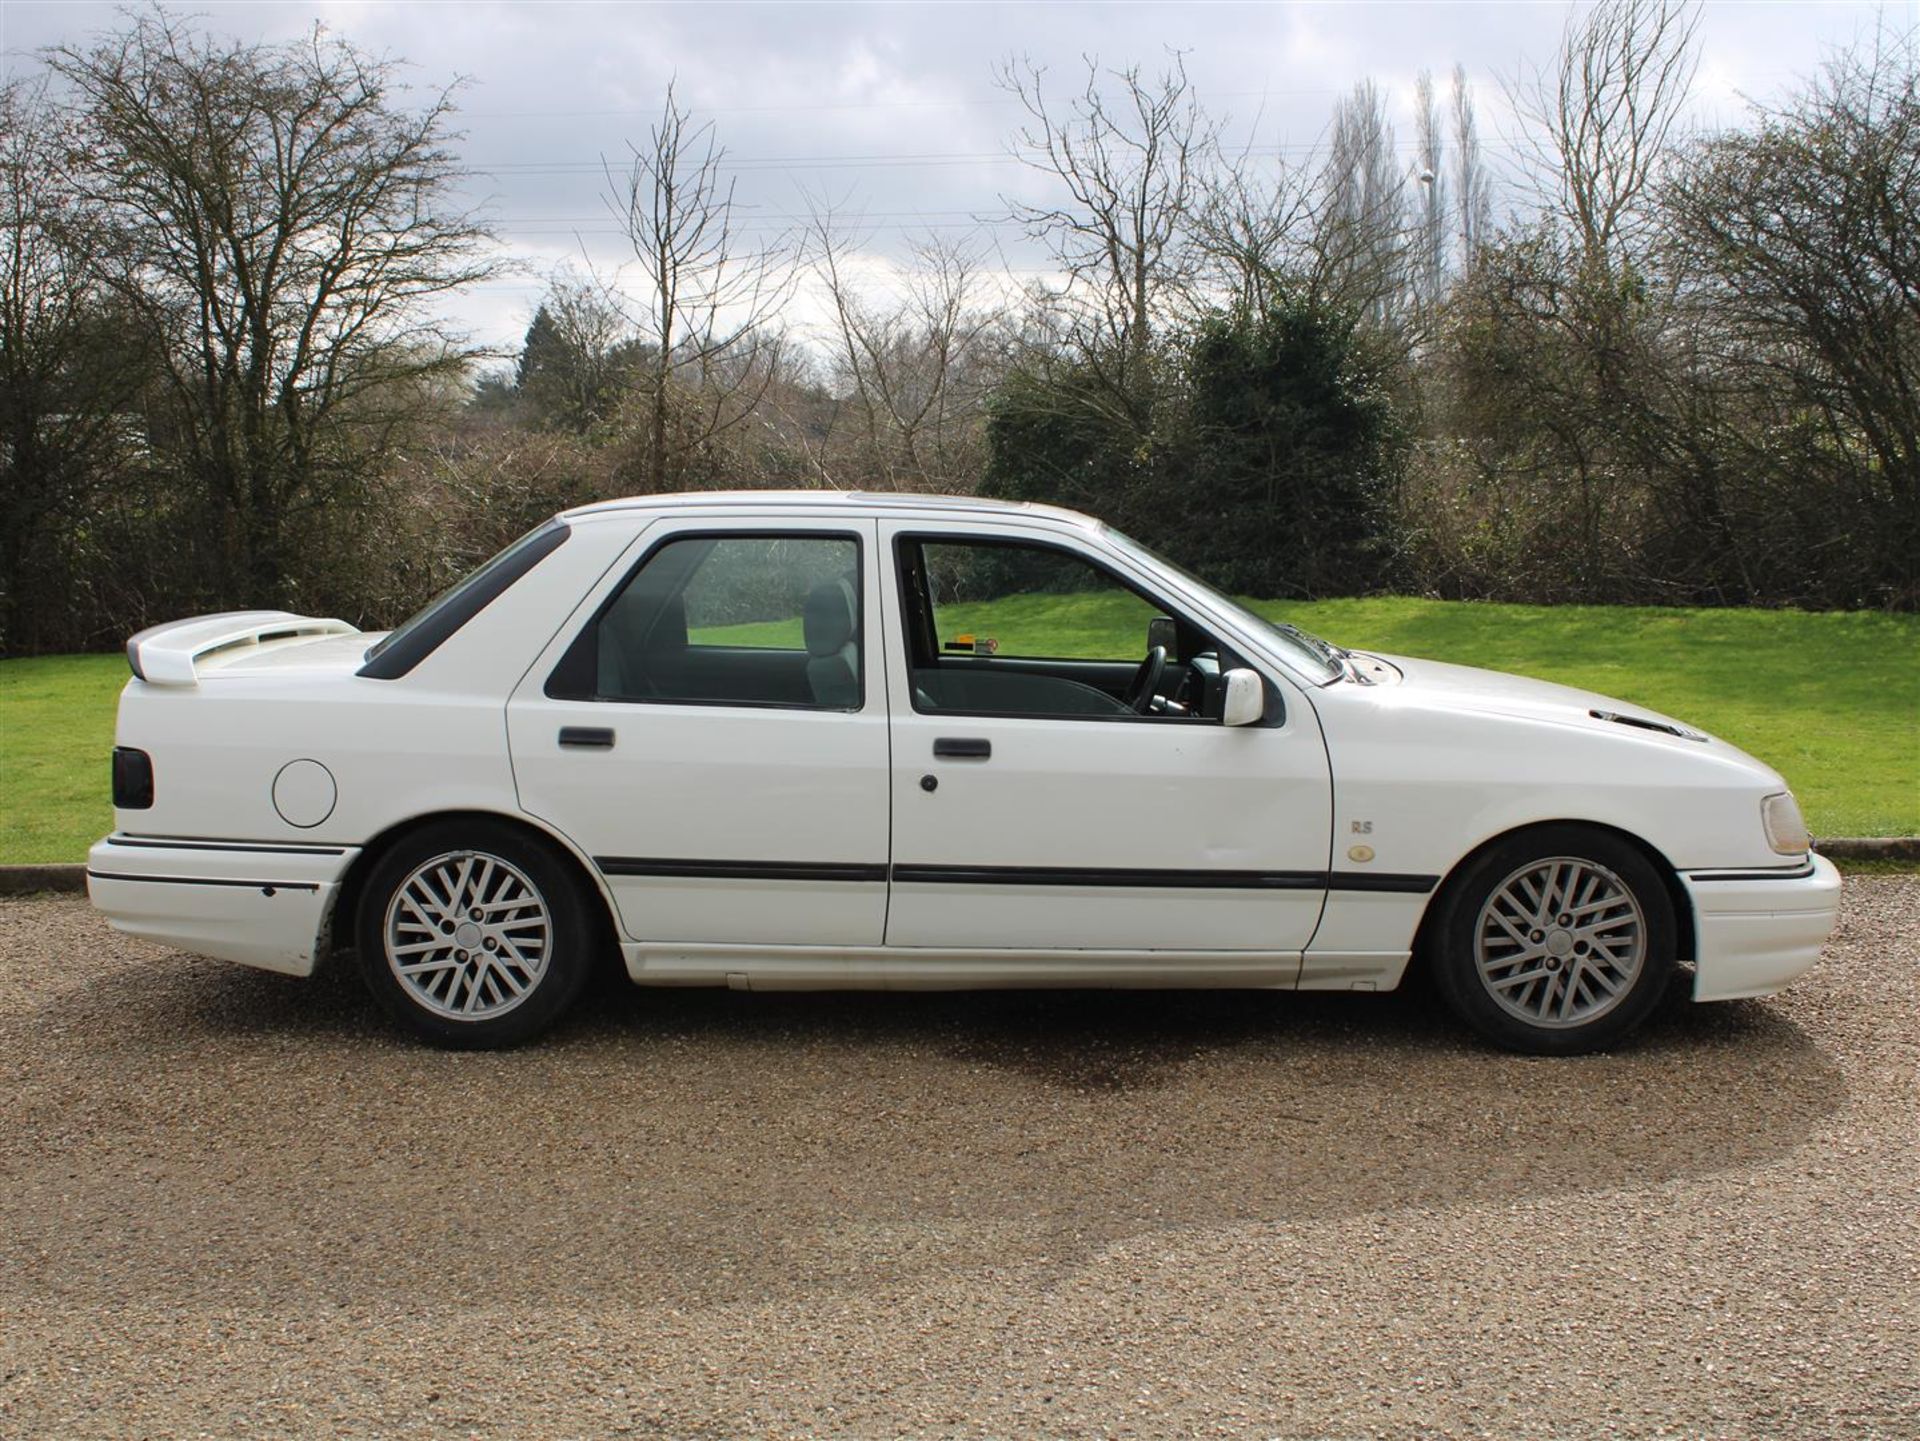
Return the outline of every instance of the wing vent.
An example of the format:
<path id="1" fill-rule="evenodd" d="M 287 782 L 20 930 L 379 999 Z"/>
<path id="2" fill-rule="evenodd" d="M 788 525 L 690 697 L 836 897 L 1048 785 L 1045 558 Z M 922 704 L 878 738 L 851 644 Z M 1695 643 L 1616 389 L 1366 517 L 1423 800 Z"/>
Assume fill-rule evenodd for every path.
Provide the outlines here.
<path id="1" fill-rule="evenodd" d="M 1591 709 L 1588 714 L 1595 719 L 1702 743 L 1707 742 L 1708 736 L 1667 722 L 1600 709 Z"/>

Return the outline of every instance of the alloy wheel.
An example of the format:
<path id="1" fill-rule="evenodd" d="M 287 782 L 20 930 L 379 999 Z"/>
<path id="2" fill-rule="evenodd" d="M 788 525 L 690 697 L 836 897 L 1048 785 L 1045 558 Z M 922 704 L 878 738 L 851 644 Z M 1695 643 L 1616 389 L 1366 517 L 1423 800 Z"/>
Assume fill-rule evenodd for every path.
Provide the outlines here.
<path id="1" fill-rule="evenodd" d="M 1648 958 L 1648 919 L 1634 891 L 1614 871 L 1584 858 L 1561 856 L 1528 862 L 1495 887 L 1479 913 L 1474 932 L 1474 958 L 1480 981 L 1498 1007 L 1529 1025 L 1556 1029 L 1582 1026 L 1615 1009 L 1631 992 Z"/>
<path id="2" fill-rule="evenodd" d="M 471 850 L 440 854 L 416 866 L 395 889 L 385 914 L 382 932 L 387 965 L 411 1001 L 435 1015 L 464 1022 L 492 1019 L 513 1010 L 533 994 L 547 972 L 553 940 L 553 921 L 544 898 L 526 873 L 501 857 Z"/>

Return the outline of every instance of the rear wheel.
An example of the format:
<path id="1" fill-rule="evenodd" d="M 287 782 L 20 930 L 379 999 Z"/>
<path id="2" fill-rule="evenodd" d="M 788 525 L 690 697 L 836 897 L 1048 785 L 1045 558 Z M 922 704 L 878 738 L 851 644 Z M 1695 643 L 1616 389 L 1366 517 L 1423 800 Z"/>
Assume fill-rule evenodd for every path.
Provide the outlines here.
<path id="1" fill-rule="evenodd" d="M 376 864 L 364 889 L 357 919 L 357 945 L 363 976 L 378 1001 L 399 1023 L 437 1044 L 469 1048 L 503 1047 L 524 1041 L 550 1026 L 576 997 L 587 974 L 593 935 L 585 902 L 575 878 L 547 847 L 506 824 L 478 819 L 437 823 L 406 837 Z"/>
<path id="2" fill-rule="evenodd" d="M 1450 886 L 1439 920 L 1434 980 L 1452 1010 L 1483 1037 L 1507 1049 L 1536 1054 L 1576 1054 L 1606 1047 L 1638 1026 L 1659 1003 L 1674 969 L 1676 931 L 1671 899 L 1656 869 L 1636 848 L 1616 836 L 1577 825 L 1543 826 L 1500 841 L 1473 862 Z"/>

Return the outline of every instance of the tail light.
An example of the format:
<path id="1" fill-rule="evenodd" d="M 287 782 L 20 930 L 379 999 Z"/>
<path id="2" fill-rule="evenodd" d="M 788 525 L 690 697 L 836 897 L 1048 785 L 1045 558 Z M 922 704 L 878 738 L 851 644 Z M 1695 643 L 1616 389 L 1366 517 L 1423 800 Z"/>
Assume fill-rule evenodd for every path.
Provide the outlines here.
<path id="1" fill-rule="evenodd" d="M 112 800 L 116 809 L 150 809 L 154 800 L 154 779 L 151 758 L 145 751 L 127 747 L 116 747 L 113 752 L 112 767 Z"/>

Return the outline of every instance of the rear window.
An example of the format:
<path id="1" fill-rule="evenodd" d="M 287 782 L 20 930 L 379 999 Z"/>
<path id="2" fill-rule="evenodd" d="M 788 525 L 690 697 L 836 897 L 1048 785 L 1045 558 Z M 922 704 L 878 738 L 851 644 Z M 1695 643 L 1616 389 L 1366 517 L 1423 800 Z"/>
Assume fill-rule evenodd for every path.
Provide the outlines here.
<path id="1" fill-rule="evenodd" d="M 527 533 L 430 601 L 426 606 L 368 650 L 358 674 L 366 678 L 391 679 L 405 675 L 567 539 L 571 528 L 554 518 Z"/>

